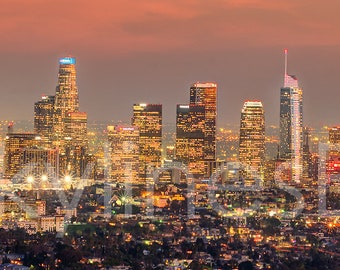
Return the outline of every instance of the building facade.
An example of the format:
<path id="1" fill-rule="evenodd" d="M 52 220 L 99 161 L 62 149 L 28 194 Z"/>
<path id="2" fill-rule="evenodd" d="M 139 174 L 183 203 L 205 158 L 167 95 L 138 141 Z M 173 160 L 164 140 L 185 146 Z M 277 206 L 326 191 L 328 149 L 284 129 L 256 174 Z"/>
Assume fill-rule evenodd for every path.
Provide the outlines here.
<path id="1" fill-rule="evenodd" d="M 53 123 L 54 131 L 54 136 L 56 137 L 56 141 L 60 141 L 64 139 L 65 125 L 65 120 L 69 112 L 79 112 L 79 103 L 78 90 L 76 82 L 76 59 L 71 57 L 66 57 L 59 60 L 59 64 L 58 81 L 56 89 L 54 109 L 54 125 Z"/>
<path id="2" fill-rule="evenodd" d="M 327 172 L 330 174 L 337 174 L 337 176 L 340 172 L 340 127 L 336 126 L 336 127 L 329 128 L 329 138 L 328 149 L 326 152 L 327 158 L 326 156 Z"/>
<path id="3" fill-rule="evenodd" d="M 329 129 L 329 142 L 333 144 L 340 143 L 340 126 L 336 126 Z"/>
<path id="4" fill-rule="evenodd" d="M 139 176 L 141 181 L 145 181 L 148 179 L 152 179 L 152 174 L 155 169 L 161 167 L 162 147 L 162 104 L 145 104 L 141 103 L 139 104 L 134 104 L 133 109 L 132 126 L 138 127 L 139 133 Z"/>
<path id="5" fill-rule="evenodd" d="M 239 152 L 239 160 L 241 164 L 242 169 L 242 173 L 241 175 L 245 183 L 249 182 L 251 185 L 255 182 L 262 183 L 264 176 L 265 154 L 265 124 L 264 111 L 263 107 L 262 102 L 258 101 L 246 101 L 243 106 L 241 114 L 240 127 Z"/>
<path id="6" fill-rule="evenodd" d="M 43 139 L 47 140 L 48 143 L 51 143 L 53 132 L 53 127 L 54 107 L 55 97 L 53 96 L 44 96 L 46 95 L 42 96 L 41 100 L 35 103 L 34 106 L 34 131 L 36 134 L 40 134 Z"/>
<path id="7" fill-rule="evenodd" d="M 73 175 L 76 177 L 81 177 L 85 170 L 87 163 L 88 142 L 87 133 L 87 114 L 84 112 L 77 112 L 68 112 L 64 120 L 64 137 L 62 146 L 64 146 L 60 148 L 60 158 L 61 156 L 60 165 L 60 173 L 63 175 Z"/>
<path id="8" fill-rule="evenodd" d="M 139 183 L 139 131 L 137 127 L 129 126 L 124 126 L 119 125 L 115 126 L 107 126 L 109 147 L 110 161 L 110 165 L 109 176 L 114 182 L 127 183 Z"/>
<path id="9" fill-rule="evenodd" d="M 217 84 L 208 82 L 204 83 L 197 82 L 191 85 L 190 90 L 190 97 L 188 105 L 177 105 L 176 114 L 176 131 L 175 160 L 187 166 L 189 173 L 193 175 L 196 178 L 210 177 L 213 172 L 216 165 L 216 127 L 217 105 Z"/>
<path id="10" fill-rule="evenodd" d="M 76 59 L 71 57 L 64 57 L 59 60 L 59 66 L 58 79 L 54 101 L 53 124 L 53 135 L 52 137 L 54 146 L 58 149 L 60 154 L 59 167 L 59 176 L 70 175 L 76 178 L 82 177 L 85 171 L 88 161 L 87 155 L 88 149 L 87 126 L 87 113 L 79 111 L 79 100 L 78 89 L 76 81 Z"/>
<path id="11" fill-rule="evenodd" d="M 204 150 L 205 142 L 204 138 L 205 122 L 205 107 L 202 105 L 188 104 L 190 105 L 177 105 L 176 116 L 176 143 L 175 147 L 176 151 L 176 158 L 175 160 L 180 162 L 187 167 L 190 174 L 197 178 L 203 177 L 205 174 L 205 159 Z"/>
<path id="12" fill-rule="evenodd" d="M 303 148 L 302 153 L 303 151 L 303 156 L 302 161 L 303 159 L 303 164 L 302 169 L 303 167 L 302 175 L 303 179 L 309 179 L 309 181 L 312 177 L 313 166 L 312 165 L 312 155 L 310 150 L 311 133 L 311 129 L 307 127 L 304 127 L 303 130 Z"/>
<path id="13" fill-rule="evenodd" d="M 291 162 L 292 180 L 299 183 L 302 177 L 303 149 L 303 112 L 302 110 L 303 106 L 302 101 L 303 95 L 302 89 L 299 87 L 297 78 L 292 75 L 288 75 L 286 70 L 285 72 L 284 81 L 284 85 L 281 89 L 280 94 L 280 137 L 279 154 L 280 158 Z M 287 58 L 287 51 L 286 56 Z"/>
<path id="14" fill-rule="evenodd" d="M 25 163 L 23 163 L 24 159 L 24 153 L 29 149 L 36 148 L 36 149 L 40 148 L 41 137 L 37 134 L 33 133 L 13 133 L 9 132 L 11 133 L 7 133 L 5 140 L 4 165 L 4 178 L 8 179 L 12 179 L 19 173 L 24 169 Z"/>
<path id="15" fill-rule="evenodd" d="M 190 89 L 190 105 L 200 105 L 204 106 L 205 113 L 204 136 L 204 157 L 205 161 L 209 161 L 214 162 L 216 158 L 216 128 L 217 106 L 217 84 L 208 82 L 209 83 L 201 83 L 197 82 L 192 85 Z"/>

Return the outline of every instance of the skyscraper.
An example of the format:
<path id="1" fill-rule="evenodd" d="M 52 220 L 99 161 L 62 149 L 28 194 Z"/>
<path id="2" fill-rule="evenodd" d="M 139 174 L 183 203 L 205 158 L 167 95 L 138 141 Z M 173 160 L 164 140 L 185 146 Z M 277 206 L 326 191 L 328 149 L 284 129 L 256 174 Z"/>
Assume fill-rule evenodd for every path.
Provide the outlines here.
<path id="1" fill-rule="evenodd" d="M 140 136 L 139 139 L 140 150 L 139 157 L 139 174 L 142 181 L 144 181 L 148 178 L 152 178 L 152 173 L 154 169 L 161 166 L 162 137 L 162 104 L 133 104 L 133 111 L 132 126 L 138 127 Z"/>
<path id="2" fill-rule="evenodd" d="M 78 90 L 76 82 L 76 59 L 71 57 L 67 57 L 59 59 L 59 64 L 58 81 L 56 89 L 54 108 L 53 126 L 54 134 L 54 142 L 60 152 L 59 172 L 63 175 L 72 175 L 76 177 L 79 177 L 83 175 L 87 162 L 87 150 L 88 146 L 87 133 L 87 113 L 79 111 L 79 103 Z"/>
<path id="3" fill-rule="evenodd" d="M 108 137 L 110 158 L 110 168 L 109 175 L 111 179 L 118 182 L 129 183 L 138 183 L 139 177 L 139 131 L 137 127 L 129 126 L 107 126 L 108 133 Z"/>
<path id="4" fill-rule="evenodd" d="M 303 123 L 302 104 L 302 89 L 299 87 L 297 78 L 293 75 L 287 75 L 287 50 L 285 50 L 285 66 L 284 85 L 280 92 L 280 141 L 279 152 L 280 158 L 285 159 L 290 161 L 292 165 L 292 180 L 298 183 L 301 179 L 302 175 L 302 152 L 303 148 L 302 145 L 303 141 L 302 134 Z"/>
<path id="5" fill-rule="evenodd" d="M 340 174 L 340 126 L 336 126 L 334 127 L 329 128 L 329 138 L 328 149 L 326 153 L 327 172 L 331 174 Z"/>
<path id="6" fill-rule="evenodd" d="M 84 112 L 75 111 L 71 112 L 71 111 L 66 114 L 66 116 L 64 120 L 64 137 L 68 140 L 72 141 L 73 146 L 74 145 L 81 146 L 87 148 L 88 141 L 87 136 L 87 114 Z"/>
<path id="7" fill-rule="evenodd" d="M 191 105 L 177 105 L 176 122 L 176 161 L 181 162 L 187 166 L 190 173 L 195 177 L 199 178 L 205 175 L 204 143 L 205 117 L 205 107 L 202 105 L 189 104 Z"/>
<path id="8" fill-rule="evenodd" d="M 39 141 L 40 137 L 35 138 L 37 144 L 23 149 L 20 164 L 20 169 L 24 168 L 24 172 L 25 171 L 35 178 L 36 182 L 40 181 L 44 181 L 53 179 L 57 174 L 57 170 L 59 155 L 58 151 L 55 149 L 45 148 L 38 145 L 40 145 Z"/>
<path id="9" fill-rule="evenodd" d="M 84 171 L 87 164 L 86 156 L 88 147 L 87 130 L 87 115 L 85 112 L 81 112 L 68 112 L 65 117 L 64 122 L 64 126 L 63 141 L 62 146 L 60 149 L 61 152 L 60 171 L 63 174 L 73 175 L 77 177 L 81 177 Z"/>
<path id="10" fill-rule="evenodd" d="M 40 141 L 40 137 L 36 134 L 32 133 L 15 133 L 9 132 L 6 136 L 5 141 L 4 164 L 4 177 L 7 179 L 11 179 L 24 168 L 25 163 L 23 162 L 24 156 L 24 151 L 33 148 L 39 148 Z"/>
<path id="11" fill-rule="evenodd" d="M 340 126 L 336 126 L 329 129 L 329 142 L 333 144 L 335 144 L 340 143 Z"/>
<path id="12" fill-rule="evenodd" d="M 56 89 L 55 101 L 54 108 L 54 136 L 56 136 L 56 140 L 58 141 L 63 139 L 65 130 L 65 121 L 68 112 L 79 112 L 79 106 L 78 89 L 76 83 L 76 67 L 75 69 L 76 58 L 66 57 L 60 59 L 59 62 L 58 83 Z"/>
<path id="13" fill-rule="evenodd" d="M 245 182 L 261 181 L 262 182 L 264 174 L 265 150 L 265 125 L 263 105 L 260 101 L 246 101 L 243 106 L 241 114 L 240 128 L 239 151 L 239 159 L 241 163 L 242 167 L 242 176 Z"/>
<path id="14" fill-rule="evenodd" d="M 53 124 L 54 102 L 54 96 L 44 96 L 46 95 L 42 96 L 41 100 L 36 102 L 34 105 L 34 132 L 41 135 L 42 137 L 43 138 L 50 142 L 53 132 Z"/>
<path id="15" fill-rule="evenodd" d="M 212 168 L 215 163 L 216 159 L 216 128 L 217 106 L 217 84 L 209 82 L 205 83 L 200 83 L 198 82 L 193 84 L 190 88 L 190 105 L 200 105 L 204 106 L 204 144 L 203 152 L 204 154 L 204 160 L 206 169 L 205 176 L 210 176 L 212 172 Z"/>
<path id="16" fill-rule="evenodd" d="M 312 156 L 310 150 L 310 141 L 311 137 L 310 128 L 306 127 L 304 127 L 303 130 L 303 151 L 302 149 L 303 154 L 302 161 L 303 159 L 302 173 L 302 177 L 305 179 L 311 179 L 312 177 Z"/>

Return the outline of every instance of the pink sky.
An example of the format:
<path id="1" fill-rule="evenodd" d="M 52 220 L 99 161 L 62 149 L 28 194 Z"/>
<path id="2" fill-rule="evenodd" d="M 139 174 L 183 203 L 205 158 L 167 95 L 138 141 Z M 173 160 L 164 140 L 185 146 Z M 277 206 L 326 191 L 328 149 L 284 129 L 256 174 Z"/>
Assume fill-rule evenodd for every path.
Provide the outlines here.
<path id="1" fill-rule="evenodd" d="M 57 51 L 76 51 L 80 50 L 113 53 L 148 51 L 158 51 L 182 49 L 199 50 L 203 48 L 209 50 L 229 46 L 242 46 L 249 43 L 255 46 L 270 46 L 283 44 L 288 46 L 321 45 L 340 45 L 340 35 L 337 33 L 340 25 L 340 17 L 338 13 L 340 9 L 340 2 L 336 0 L 321 1 L 309 0 L 287 0 L 283 1 L 271 0 L 132 0 L 100 0 L 96 1 L 82 0 L 3 0 L 1 3 L 0 16 L 1 50 L 9 52 L 23 50 L 28 52 Z M 203 42 L 204 46 L 197 44 Z"/>
<path id="2" fill-rule="evenodd" d="M 163 103 L 165 121 L 174 122 L 176 104 L 188 102 L 190 84 L 196 81 L 216 81 L 219 86 L 219 123 L 233 122 L 238 123 L 243 101 L 249 99 L 259 99 L 263 101 L 267 121 L 278 125 L 279 91 L 283 81 L 283 48 L 289 48 L 289 72 L 297 75 L 304 90 L 304 118 L 307 123 L 320 123 L 326 121 L 339 124 L 338 109 L 340 102 L 338 74 L 340 59 L 340 0 L 136 0 L 1 0 L 0 11 L 0 89 L 2 96 L 0 100 L 0 119 L 33 119 L 33 103 L 38 100 L 41 94 L 54 94 L 55 90 L 59 56 L 71 55 L 77 57 L 78 83 L 82 110 L 87 111 L 90 119 L 128 120 L 131 116 L 132 104 L 139 102 Z"/>

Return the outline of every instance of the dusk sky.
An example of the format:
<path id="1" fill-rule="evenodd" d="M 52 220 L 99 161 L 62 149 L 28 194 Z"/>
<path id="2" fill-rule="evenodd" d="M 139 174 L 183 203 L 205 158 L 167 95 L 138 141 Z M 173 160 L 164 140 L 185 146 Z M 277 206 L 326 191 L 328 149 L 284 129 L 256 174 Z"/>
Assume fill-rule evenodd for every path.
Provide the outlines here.
<path id="1" fill-rule="evenodd" d="M 196 81 L 212 81 L 218 83 L 218 126 L 228 123 L 239 123 L 241 109 L 245 100 L 254 99 L 263 101 L 267 124 L 279 124 L 279 91 L 283 83 L 284 63 L 283 48 L 289 48 L 288 73 L 297 75 L 304 92 L 304 125 L 326 124 L 331 125 L 340 125 L 340 0 L 300 0 L 96 0 L 0 0 L 0 57 L 0 89 L 2 94 L 0 104 L 0 119 L 33 119 L 33 104 L 44 94 L 54 95 L 57 81 L 58 59 L 70 55 L 77 58 L 77 71 L 81 110 L 88 113 L 89 120 L 130 120 L 133 103 L 163 103 L 164 122 L 175 122 L 176 104 L 189 102 L 189 86 Z"/>

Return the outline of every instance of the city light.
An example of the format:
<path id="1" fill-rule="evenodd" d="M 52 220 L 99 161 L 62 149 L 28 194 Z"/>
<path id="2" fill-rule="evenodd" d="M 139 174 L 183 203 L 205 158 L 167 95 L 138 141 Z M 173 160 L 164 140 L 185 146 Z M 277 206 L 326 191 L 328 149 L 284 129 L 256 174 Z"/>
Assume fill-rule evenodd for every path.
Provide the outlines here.
<path id="1" fill-rule="evenodd" d="M 13 132 L 13 125 L 9 126 L 4 143 L 3 174 L 0 207 L 0 228 L 4 230 L 24 230 L 25 241 L 21 241 L 28 262 L 19 262 L 31 265 L 37 259 L 34 247 L 47 239 L 41 246 L 48 246 L 47 255 L 41 256 L 41 266 L 47 266 L 51 258 L 52 267 L 64 268 L 65 258 L 79 258 L 76 264 L 70 263 L 68 268 L 84 266 L 95 262 L 102 268 L 119 262 L 121 268 L 130 261 L 142 268 L 186 269 L 196 267 L 237 269 L 244 263 L 256 265 L 260 269 L 269 269 L 288 254 L 294 262 L 310 260 L 312 252 L 338 256 L 338 251 L 333 248 L 339 228 L 336 209 L 339 198 L 339 158 L 340 128 L 328 127 L 328 134 L 317 134 L 312 137 L 302 121 L 302 91 L 295 76 L 284 74 L 284 86 L 276 93 L 280 98 L 280 126 L 270 125 L 266 128 L 263 102 L 255 98 L 244 101 L 238 126 L 217 127 L 217 84 L 212 82 L 190 84 L 187 103 L 176 105 L 176 123 L 169 128 L 164 123 L 162 104 L 134 103 L 130 123 L 119 122 L 111 125 L 94 123 L 88 128 L 87 113 L 79 111 L 79 101 L 74 57 L 60 58 L 55 95 L 45 95 L 34 104 L 34 132 Z M 324 153 L 319 149 L 321 141 L 327 141 Z M 5 243 L 10 245 L 18 234 L 11 232 L 8 236 L 14 239 Z M 319 180 L 325 190 L 320 192 Z M 116 255 L 124 254 L 124 261 Z M 179 261 L 185 260 L 180 268 Z"/>
<path id="2" fill-rule="evenodd" d="M 27 179 L 27 182 L 31 184 L 32 183 L 34 182 L 34 177 L 32 175 L 28 175 L 30 176 L 27 176 L 26 181 Z"/>
<path id="3" fill-rule="evenodd" d="M 72 177 L 70 175 L 66 175 L 64 176 L 64 180 L 66 183 L 70 183 L 72 181 Z"/>

